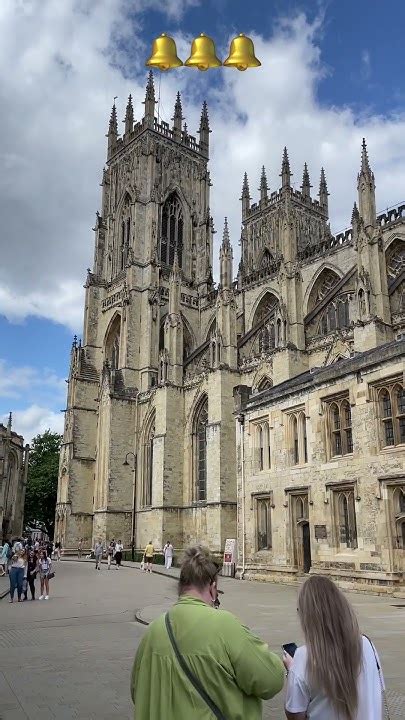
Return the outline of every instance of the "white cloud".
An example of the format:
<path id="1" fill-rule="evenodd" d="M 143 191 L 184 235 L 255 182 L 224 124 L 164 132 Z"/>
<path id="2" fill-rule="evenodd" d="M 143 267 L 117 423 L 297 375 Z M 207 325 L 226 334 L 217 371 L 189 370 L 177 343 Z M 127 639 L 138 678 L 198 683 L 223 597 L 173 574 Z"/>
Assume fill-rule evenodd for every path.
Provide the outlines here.
<path id="1" fill-rule="evenodd" d="M 195 0 L 176 1 L 140 0 L 135 5 L 127 0 L 91 2 L 87 0 L 24 0 L 1 0 L 0 13 L 2 40 L 0 47 L 0 98 L 3 106 L 0 121 L 0 206 L 2 221 L 2 265 L 0 269 L 0 311 L 15 321 L 31 313 L 52 319 L 80 331 L 83 306 L 83 279 L 93 257 L 92 214 L 100 205 L 99 181 L 105 156 L 105 134 L 112 98 L 117 94 L 121 117 L 129 91 L 133 94 L 138 119 L 142 108 L 144 77 L 143 61 L 149 50 L 141 39 L 142 12 L 151 7 L 164 11 L 172 22 Z M 328 107 L 318 101 L 317 90 L 325 72 L 318 44 L 319 20 L 311 26 L 302 15 L 281 23 L 270 40 L 252 35 L 263 67 L 243 73 L 221 69 L 223 86 L 208 91 L 211 126 L 211 174 L 213 182 L 211 201 L 219 242 L 224 215 L 228 215 L 232 239 L 236 252 L 240 229 L 240 191 L 244 169 L 248 171 L 251 194 L 256 201 L 261 165 L 265 164 L 271 189 L 278 188 L 282 148 L 287 144 L 296 186 L 300 186 L 304 161 L 308 162 L 315 195 L 317 191 L 321 165 L 325 166 L 329 188 L 332 229 L 337 231 L 349 225 L 351 208 L 356 197 L 356 176 L 359 165 L 361 137 L 366 135 L 377 186 L 378 208 L 401 201 L 405 193 L 405 116 L 356 115 L 349 107 Z M 177 86 L 184 90 L 183 110 L 191 133 L 197 126 L 208 75 L 184 69 L 164 76 L 161 82 L 163 117 L 169 120 Z M 186 56 L 190 39 L 174 32 L 181 57 Z"/>
<path id="2" fill-rule="evenodd" d="M 29 401 L 34 398 L 50 399 L 54 402 L 62 403 L 66 393 L 66 384 L 64 379 L 58 377 L 53 371 L 48 368 L 39 369 L 29 366 L 23 366 L 15 367 L 11 366 L 4 360 L 0 358 L 0 399 L 22 400 Z"/>
<path id="3" fill-rule="evenodd" d="M 37 434 L 42 433 L 49 429 L 54 432 L 63 433 L 64 414 L 60 412 L 55 412 L 46 407 L 42 407 L 36 404 L 33 404 L 22 410 L 13 411 L 12 424 L 13 430 L 24 437 L 24 441 L 30 443 Z M 7 425 L 8 415 L 4 415 L 0 420 Z"/>

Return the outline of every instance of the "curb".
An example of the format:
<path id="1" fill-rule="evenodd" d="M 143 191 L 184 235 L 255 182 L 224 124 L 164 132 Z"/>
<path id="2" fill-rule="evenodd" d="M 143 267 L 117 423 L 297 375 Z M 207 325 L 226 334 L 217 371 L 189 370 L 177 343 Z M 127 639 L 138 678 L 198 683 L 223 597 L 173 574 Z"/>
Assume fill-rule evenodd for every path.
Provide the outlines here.
<path id="1" fill-rule="evenodd" d="M 148 626 L 150 623 L 142 619 L 141 614 L 142 610 L 136 610 L 135 613 L 135 621 L 140 624 L 144 626 Z"/>

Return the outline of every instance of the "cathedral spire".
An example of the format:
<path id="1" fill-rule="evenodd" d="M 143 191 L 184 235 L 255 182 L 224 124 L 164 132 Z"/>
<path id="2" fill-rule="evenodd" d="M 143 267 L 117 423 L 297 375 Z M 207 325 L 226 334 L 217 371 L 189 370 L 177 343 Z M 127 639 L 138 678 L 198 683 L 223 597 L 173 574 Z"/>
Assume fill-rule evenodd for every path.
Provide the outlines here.
<path id="1" fill-rule="evenodd" d="M 132 101 L 132 96 L 130 93 L 128 100 L 126 108 L 125 123 L 125 135 L 129 135 L 132 131 L 134 122 L 134 113 Z"/>
<path id="2" fill-rule="evenodd" d="M 177 92 L 176 100 L 174 108 L 174 114 L 172 119 L 173 121 L 173 127 L 174 139 L 179 142 L 181 141 L 182 121 L 183 121 L 182 106 L 180 92 Z"/>
<path id="3" fill-rule="evenodd" d="M 370 175 L 372 174 L 369 162 L 368 155 L 367 147 L 366 143 L 365 138 L 363 138 L 362 143 L 361 167 L 361 173 L 367 174 Z"/>
<path id="4" fill-rule="evenodd" d="M 9 435 L 11 434 L 12 422 L 12 412 L 9 413 L 7 428 L 8 434 Z"/>
<path id="5" fill-rule="evenodd" d="M 324 168 L 322 166 L 321 171 L 319 190 L 319 201 L 320 205 L 324 210 L 327 216 L 328 214 L 328 197 L 329 193 L 328 192 L 327 185 Z"/>
<path id="6" fill-rule="evenodd" d="M 222 289 L 226 288 L 231 290 L 232 286 L 233 262 L 233 250 L 230 241 L 227 217 L 225 217 L 223 235 L 219 258 L 220 260 L 220 284 Z"/>
<path id="7" fill-rule="evenodd" d="M 292 174 L 290 169 L 290 165 L 288 155 L 287 149 L 288 148 L 284 147 L 282 163 L 282 169 L 280 175 L 282 179 L 282 188 L 290 187 Z"/>
<path id="8" fill-rule="evenodd" d="M 268 187 L 266 174 L 264 165 L 263 164 L 262 169 L 260 183 L 260 200 L 263 201 L 268 198 Z"/>
<path id="9" fill-rule="evenodd" d="M 202 106 L 199 130 L 200 145 L 201 149 L 208 158 L 209 151 L 209 133 L 211 132 L 209 126 L 209 120 L 207 104 L 205 99 Z"/>
<path id="10" fill-rule="evenodd" d="M 311 186 L 307 164 L 306 162 L 304 163 L 303 178 L 301 188 L 302 192 L 302 196 L 306 198 L 310 198 L 310 192 Z"/>
<path id="11" fill-rule="evenodd" d="M 108 158 L 112 155 L 117 144 L 118 134 L 118 129 L 116 108 L 115 101 L 112 107 L 109 124 L 108 132 L 106 136 L 108 139 L 108 143 L 107 156 Z"/>
<path id="12" fill-rule="evenodd" d="M 144 103 L 145 107 L 145 112 L 144 116 L 146 121 L 148 125 L 153 126 L 154 121 L 156 100 L 155 98 L 154 79 L 153 73 L 154 72 L 150 71 L 148 77 L 148 82 L 147 80 L 145 99 Z"/>
<path id="13" fill-rule="evenodd" d="M 375 225 L 376 219 L 375 181 L 369 162 L 366 142 L 364 138 L 362 142 L 361 167 L 358 177 L 357 187 L 358 191 L 359 209 L 359 213 L 366 227 Z"/>
<path id="14" fill-rule="evenodd" d="M 244 218 L 250 208 L 250 194 L 247 174 L 245 170 L 243 182 L 241 199 L 242 203 L 242 218 Z"/>

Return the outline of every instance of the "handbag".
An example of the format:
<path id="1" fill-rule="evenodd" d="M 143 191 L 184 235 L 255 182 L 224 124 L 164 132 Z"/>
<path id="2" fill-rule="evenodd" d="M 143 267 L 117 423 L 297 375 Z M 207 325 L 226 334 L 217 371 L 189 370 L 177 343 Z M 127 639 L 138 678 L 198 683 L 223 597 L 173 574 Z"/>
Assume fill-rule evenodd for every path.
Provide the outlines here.
<path id="1" fill-rule="evenodd" d="M 390 716 L 386 693 L 382 677 L 381 669 L 375 649 L 373 644 L 368 636 L 364 635 L 369 642 L 372 648 L 376 663 L 378 672 L 381 690 L 385 712 L 385 716 L 386 720 L 391 720 L 391 716 Z"/>
<path id="2" fill-rule="evenodd" d="M 53 579 L 55 576 L 55 571 L 54 573 L 53 571 L 49 573 L 48 576 L 48 580 L 51 579 Z"/>
<path id="3" fill-rule="evenodd" d="M 215 717 L 219 720 L 226 720 L 226 718 L 205 690 L 200 681 L 188 666 L 179 649 L 173 633 L 173 631 L 168 612 L 165 615 L 165 623 L 169 638 L 173 649 L 180 666 L 187 677 L 204 702 L 206 703 Z"/>

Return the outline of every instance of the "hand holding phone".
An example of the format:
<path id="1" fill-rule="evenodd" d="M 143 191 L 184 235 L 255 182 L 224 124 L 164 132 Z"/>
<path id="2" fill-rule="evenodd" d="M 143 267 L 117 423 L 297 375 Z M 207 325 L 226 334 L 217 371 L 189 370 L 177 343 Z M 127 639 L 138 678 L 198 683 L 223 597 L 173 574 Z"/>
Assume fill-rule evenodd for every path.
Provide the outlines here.
<path id="1" fill-rule="evenodd" d="M 297 649 L 297 645 L 295 643 L 291 642 L 292 643 L 287 643 L 282 645 L 282 647 L 283 651 L 287 654 L 292 658 L 293 658 L 295 653 Z"/>

